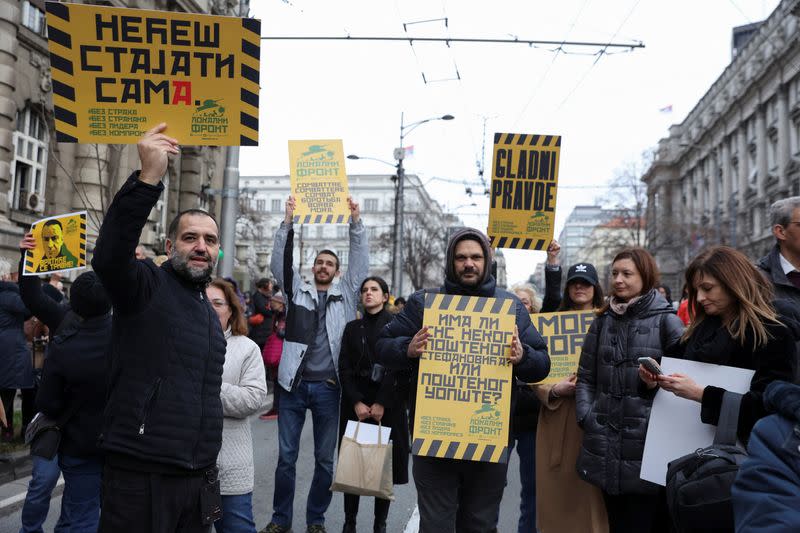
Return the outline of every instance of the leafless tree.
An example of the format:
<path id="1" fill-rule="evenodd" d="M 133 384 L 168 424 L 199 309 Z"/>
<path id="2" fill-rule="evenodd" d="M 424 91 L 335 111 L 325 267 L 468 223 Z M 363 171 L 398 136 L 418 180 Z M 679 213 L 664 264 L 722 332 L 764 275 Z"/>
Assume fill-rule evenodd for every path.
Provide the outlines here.
<path id="1" fill-rule="evenodd" d="M 438 219 L 429 213 L 425 212 L 406 212 L 404 226 L 402 247 L 403 251 L 403 271 L 408 275 L 415 291 L 430 286 L 440 283 L 444 264 L 446 230 Z M 380 235 L 377 240 L 376 249 L 387 253 L 382 254 L 388 258 L 387 266 L 391 267 L 391 252 L 393 245 L 393 232 L 389 231 Z"/>

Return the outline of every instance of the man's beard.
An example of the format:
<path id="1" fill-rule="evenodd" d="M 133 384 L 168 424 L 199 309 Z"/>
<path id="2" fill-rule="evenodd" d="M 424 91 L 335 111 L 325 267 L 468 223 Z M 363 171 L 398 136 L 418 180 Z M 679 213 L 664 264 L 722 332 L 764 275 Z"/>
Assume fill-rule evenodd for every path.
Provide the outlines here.
<path id="1" fill-rule="evenodd" d="M 182 277 L 192 282 L 198 283 L 208 281 L 215 266 L 215 262 L 208 254 L 204 255 L 208 262 L 206 267 L 195 267 L 188 264 L 193 254 L 185 255 L 181 255 L 174 248 L 170 256 L 170 261 L 175 271 Z"/>
<path id="2" fill-rule="evenodd" d="M 333 279 L 333 276 L 329 276 L 325 278 L 327 279 L 322 279 L 318 273 L 314 273 L 314 279 L 315 283 L 323 284 L 332 283 Z"/>
<path id="3" fill-rule="evenodd" d="M 460 284 L 467 287 L 477 287 L 481 284 L 482 278 L 481 273 L 475 269 L 472 269 L 468 271 L 464 270 L 456 275 Z M 464 279 L 464 274 L 471 273 L 475 274 L 474 281 Z"/>

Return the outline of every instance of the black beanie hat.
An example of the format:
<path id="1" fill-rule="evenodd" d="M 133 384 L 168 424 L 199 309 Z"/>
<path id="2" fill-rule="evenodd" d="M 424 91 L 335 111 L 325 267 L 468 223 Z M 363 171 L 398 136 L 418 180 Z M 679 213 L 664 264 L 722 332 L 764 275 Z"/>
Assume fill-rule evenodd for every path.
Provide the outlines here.
<path id="1" fill-rule="evenodd" d="M 73 283 L 70 290 L 70 305 L 73 311 L 84 319 L 90 318 L 108 313 L 111 308 L 111 303 L 107 293 L 96 274 L 92 271 L 81 274 Z"/>

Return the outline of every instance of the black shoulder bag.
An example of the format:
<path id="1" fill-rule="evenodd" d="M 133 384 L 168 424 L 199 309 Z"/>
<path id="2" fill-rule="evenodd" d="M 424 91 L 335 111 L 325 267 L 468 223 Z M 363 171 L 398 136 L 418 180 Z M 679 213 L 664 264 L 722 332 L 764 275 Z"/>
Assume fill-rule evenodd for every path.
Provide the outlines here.
<path id="1" fill-rule="evenodd" d="M 25 432 L 25 443 L 30 445 L 30 454 L 50 460 L 56 455 L 61 441 L 61 430 L 78 409 L 78 402 L 74 402 L 62 415 L 59 419 L 54 419 L 49 417 L 40 411 L 28 425 Z"/>
<path id="2" fill-rule="evenodd" d="M 695 531 L 734 531 L 734 517 L 731 499 L 731 489 L 741 464 L 747 457 L 746 451 L 736 446 L 736 433 L 742 395 L 726 391 L 723 397 L 722 406 L 713 444 L 672 461 L 668 465 L 666 491 L 668 507 L 676 532 L 687 533 Z"/>

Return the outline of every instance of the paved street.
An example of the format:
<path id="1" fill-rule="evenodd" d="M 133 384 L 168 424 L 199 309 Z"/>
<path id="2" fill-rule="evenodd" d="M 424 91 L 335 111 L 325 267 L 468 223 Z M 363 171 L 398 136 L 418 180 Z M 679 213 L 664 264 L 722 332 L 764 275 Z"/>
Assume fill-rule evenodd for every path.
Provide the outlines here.
<path id="1" fill-rule="evenodd" d="M 254 509 L 257 528 L 261 530 L 268 522 L 271 515 L 274 471 L 277 460 L 277 421 L 264 421 L 254 418 L 253 423 L 256 464 L 256 485 L 254 491 Z M 295 531 L 301 533 L 305 532 L 305 496 L 313 475 L 313 439 L 310 414 L 302 435 L 303 440 L 297 467 L 297 494 L 295 504 Z M 390 508 L 388 532 L 411 533 L 418 531 L 409 522 L 415 508 L 416 494 L 413 483 L 395 487 L 396 499 Z M 509 470 L 509 485 L 504 496 L 500 517 L 499 532 L 515 532 L 518 518 L 519 490 L 518 462 L 515 452 Z M 327 515 L 327 529 L 332 533 L 340 532 L 343 525 L 342 494 L 336 493 Z M 364 499 L 361 506 L 359 532 L 372 532 L 372 502 Z M 18 510 L 6 516 L 0 516 L 0 533 L 18 533 L 20 514 Z M 45 526 L 46 533 L 52 530 L 57 520 L 61 497 L 57 497 L 52 500 L 51 510 Z"/>

